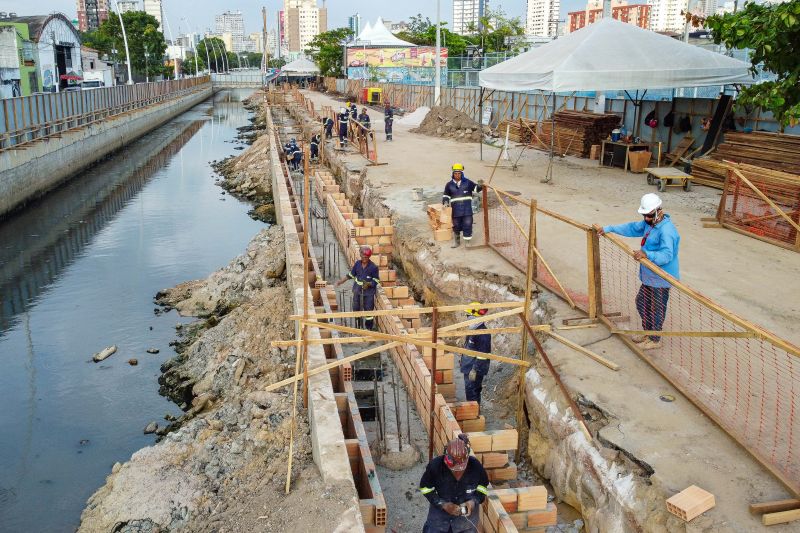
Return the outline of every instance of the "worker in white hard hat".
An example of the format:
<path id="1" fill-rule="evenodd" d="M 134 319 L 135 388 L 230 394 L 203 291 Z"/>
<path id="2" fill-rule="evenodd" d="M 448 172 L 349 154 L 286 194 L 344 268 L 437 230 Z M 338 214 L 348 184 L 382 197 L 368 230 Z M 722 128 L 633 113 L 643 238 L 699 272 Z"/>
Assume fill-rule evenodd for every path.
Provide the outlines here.
<path id="1" fill-rule="evenodd" d="M 679 250 L 680 236 L 669 215 L 663 212 L 661 198 L 652 192 L 642 196 L 638 212 L 644 220 L 618 225 L 605 226 L 597 229 L 599 234 L 614 233 L 628 237 L 641 237 L 640 249 L 633 253 L 636 260 L 648 259 L 672 277 L 680 280 L 679 265 Z M 643 331 L 661 331 L 665 320 L 671 283 L 642 264 L 639 270 L 639 276 L 642 284 L 636 297 L 636 306 L 642 322 Z M 635 335 L 631 338 L 641 349 L 650 350 L 661 348 L 662 344 L 660 335 Z"/>
<path id="2" fill-rule="evenodd" d="M 340 148 L 345 148 L 347 139 L 349 125 L 350 115 L 346 107 L 342 107 L 338 115 L 338 130 L 340 144 Z"/>

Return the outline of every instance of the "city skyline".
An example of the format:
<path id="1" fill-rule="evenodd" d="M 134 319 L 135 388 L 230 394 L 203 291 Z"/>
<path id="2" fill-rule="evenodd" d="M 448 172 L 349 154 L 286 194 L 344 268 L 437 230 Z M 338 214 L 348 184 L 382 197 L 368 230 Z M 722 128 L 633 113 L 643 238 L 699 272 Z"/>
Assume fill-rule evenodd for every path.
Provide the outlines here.
<path id="1" fill-rule="evenodd" d="M 175 35 L 198 31 L 215 30 L 215 16 L 227 10 L 241 10 L 244 20 L 245 34 L 261 30 L 261 7 L 266 5 L 268 13 L 268 25 L 270 29 L 275 27 L 277 11 L 283 10 L 283 0 L 248 0 L 222 5 L 216 0 L 163 0 L 164 11 Z M 325 3 L 328 10 L 328 29 L 348 27 L 348 17 L 357 12 L 361 14 L 362 24 L 373 23 L 380 16 L 393 22 L 406 20 L 420 12 L 434 21 L 435 17 L 435 3 L 430 0 L 408 0 L 402 3 L 392 3 L 385 5 L 367 5 L 356 0 L 329 0 Z M 70 19 L 76 18 L 75 0 L 30 0 L 23 4 L 16 0 L 0 0 L 0 11 L 15 12 L 21 15 L 40 15 L 57 11 L 63 13 Z M 490 9 L 502 8 L 508 15 L 525 21 L 527 0 L 491 0 Z M 587 0 L 562 0 L 560 18 L 565 19 L 569 11 L 579 10 L 585 6 Z M 452 27 L 453 0 L 441 0 L 441 19 Z M 108 0 L 113 10 L 117 0 Z"/>

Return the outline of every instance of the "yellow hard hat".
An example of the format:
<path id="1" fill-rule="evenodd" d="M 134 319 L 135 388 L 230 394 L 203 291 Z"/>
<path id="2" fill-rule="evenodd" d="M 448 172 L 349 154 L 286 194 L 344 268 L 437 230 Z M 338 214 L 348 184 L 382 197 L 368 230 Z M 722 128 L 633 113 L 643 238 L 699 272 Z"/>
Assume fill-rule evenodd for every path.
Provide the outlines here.
<path id="1" fill-rule="evenodd" d="M 484 308 L 480 308 L 480 302 L 470 302 L 470 308 L 465 311 L 468 315 L 479 317 L 486 315 L 489 309 Z"/>
<path id="2" fill-rule="evenodd" d="M 463 164 L 457 163 L 455 164 L 453 164 L 452 169 L 454 171 L 463 171 L 464 169 L 464 168 Z"/>

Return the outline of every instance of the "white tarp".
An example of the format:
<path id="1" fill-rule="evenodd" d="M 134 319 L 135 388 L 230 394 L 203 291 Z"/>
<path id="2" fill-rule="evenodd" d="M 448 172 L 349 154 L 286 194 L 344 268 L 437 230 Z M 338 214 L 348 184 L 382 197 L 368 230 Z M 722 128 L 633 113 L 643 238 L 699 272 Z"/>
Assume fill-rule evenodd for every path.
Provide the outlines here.
<path id="1" fill-rule="evenodd" d="M 320 70 L 314 62 L 304 57 L 301 57 L 287 64 L 281 68 L 281 74 L 305 74 L 312 75 L 319 74 Z"/>
<path id="2" fill-rule="evenodd" d="M 400 47 L 417 46 L 412 43 L 399 39 L 387 29 L 381 17 L 379 17 L 373 27 L 368 22 L 361 33 L 357 36 L 355 41 L 349 44 L 348 47 L 377 46 L 391 46 Z"/>
<path id="3" fill-rule="evenodd" d="M 654 32 L 609 18 L 602 20 L 513 58 L 481 71 L 479 75 L 480 86 L 492 89 L 511 91 L 526 91 L 539 90 L 548 92 L 632 90 L 641 89 L 664 89 L 721 85 L 753 82 L 746 63 Z"/>

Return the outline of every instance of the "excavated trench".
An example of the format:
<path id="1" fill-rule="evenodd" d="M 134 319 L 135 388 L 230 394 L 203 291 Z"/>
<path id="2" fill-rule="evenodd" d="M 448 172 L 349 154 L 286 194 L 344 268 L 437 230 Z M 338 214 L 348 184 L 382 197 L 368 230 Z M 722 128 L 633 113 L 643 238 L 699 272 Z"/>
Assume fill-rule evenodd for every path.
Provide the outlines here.
<path id="1" fill-rule="evenodd" d="M 684 531 L 687 527 L 663 509 L 663 490 L 651 483 L 652 467 L 632 454 L 599 436 L 600 428 L 619 424 L 614 415 L 578 394 L 576 400 L 596 439 L 589 443 L 580 432 L 566 402 L 545 367 L 534 357 L 534 365 L 526 374 L 525 411 L 530 429 L 525 437 L 527 443 L 519 477 L 546 483 L 559 505 L 559 531 L 578 531 L 581 523 L 573 520 L 582 516 L 587 531 Z M 393 267 L 400 272 L 417 302 L 427 306 L 460 304 L 471 301 L 497 301 L 522 300 L 524 279 L 460 267 L 454 269 L 440 259 L 437 246 L 400 213 L 395 213 L 385 202 L 385 190 L 370 183 L 367 163 L 333 150 L 332 145 L 325 153 L 325 162 L 354 208 L 365 217 L 376 218 L 391 217 L 394 226 Z M 491 390 L 495 424 L 513 423 L 513 406 L 509 399 L 516 396 L 516 372 L 506 365 L 495 365 L 485 388 Z M 289 105 L 288 110 L 304 139 L 319 131 L 318 122 L 309 118 L 307 109 Z M 533 297 L 531 313 L 537 323 L 549 323 L 555 312 L 545 298 Z M 496 353 L 513 353 L 519 349 L 519 336 L 500 336 L 495 339 Z"/>

